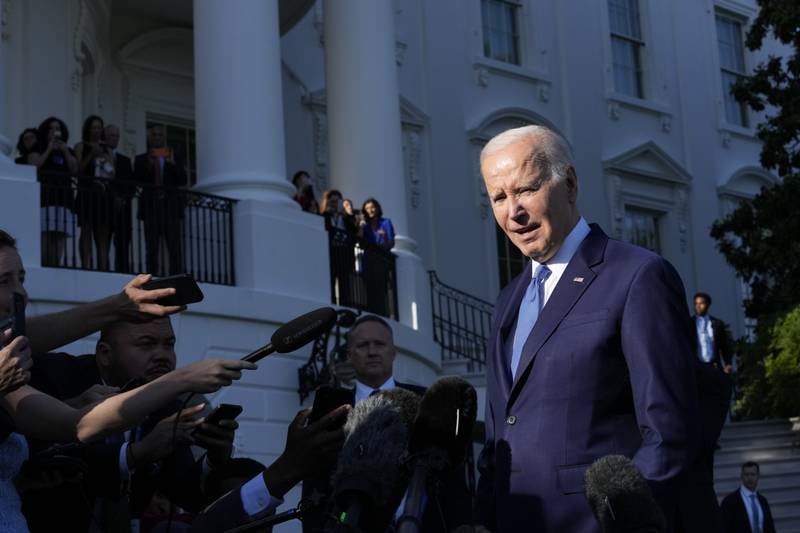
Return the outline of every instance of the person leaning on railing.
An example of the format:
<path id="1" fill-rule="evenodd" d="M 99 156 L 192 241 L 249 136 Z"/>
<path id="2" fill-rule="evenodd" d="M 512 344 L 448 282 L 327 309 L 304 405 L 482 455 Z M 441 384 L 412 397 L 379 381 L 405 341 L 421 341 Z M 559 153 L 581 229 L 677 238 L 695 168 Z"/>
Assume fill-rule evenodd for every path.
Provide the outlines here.
<path id="1" fill-rule="evenodd" d="M 102 179 L 96 180 L 92 178 L 113 178 L 115 174 L 114 155 L 110 147 L 104 140 L 104 123 L 102 118 L 96 115 L 91 115 L 84 122 L 82 129 L 82 141 L 76 144 L 74 149 L 78 163 L 79 180 L 75 206 L 78 222 L 81 228 L 79 247 L 82 267 L 87 270 L 94 267 L 102 271 L 109 271 L 109 256 L 111 233 L 112 199 L 107 189 L 108 183 Z M 97 262 L 93 265 L 92 256 L 92 240 L 97 248 Z"/>
<path id="2" fill-rule="evenodd" d="M 208 359 L 177 369 L 133 390 L 111 396 L 77 409 L 27 385 L 30 374 L 32 348 L 50 349 L 79 338 L 89 329 L 109 320 L 97 314 L 100 307 L 110 311 L 117 306 L 121 316 L 130 313 L 129 318 L 137 317 L 141 320 L 149 315 L 164 315 L 181 309 L 160 306 L 154 301 L 171 293 L 173 289 L 146 292 L 140 288 L 147 276 L 139 276 L 124 289 L 123 294 L 60 313 L 44 316 L 30 322 L 31 340 L 23 336 L 11 340 L 12 332 L 10 328 L 0 332 L 0 440 L 0 531 L 26 532 L 27 527 L 20 508 L 19 496 L 13 481 L 28 453 L 26 442 L 21 434 L 42 440 L 90 442 L 134 427 L 150 414 L 188 392 L 211 393 L 241 378 L 241 370 L 257 368 L 254 364 L 238 360 Z M 14 293 L 22 295 L 27 305 L 27 293 L 24 287 L 25 272 L 13 238 L 0 229 L 0 320 L 12 314 L 10 303 Z M 84 326 L 69 332 L 60 322 L 71 324 L 86 322 Z M 35 334 L 54 329 L 37 343 Z"/>
<path id="3" fill-rule="evenodd" d="M 28 155 L 28 163 L 37 167 L 39 180 L 42 188 L 41 195 L 42 263 L 47 266 L 58 266 L 64 255 L 66 239 L 75 228 L 74 202 L 72 182 L 72 176 L 77 173 L 78 165 L 75 155 L 68 146 L 69 132 L 66 125 L 61 119 L 51 116 L 44 120 L 37 129 L 37 145 Z"/>

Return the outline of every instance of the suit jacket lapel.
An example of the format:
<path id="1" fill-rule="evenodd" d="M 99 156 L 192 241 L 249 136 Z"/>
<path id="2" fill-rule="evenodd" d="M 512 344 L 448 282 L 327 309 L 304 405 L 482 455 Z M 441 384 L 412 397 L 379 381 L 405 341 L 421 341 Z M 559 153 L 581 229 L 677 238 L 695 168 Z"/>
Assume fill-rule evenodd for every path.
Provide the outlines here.
<path id="1" fill-rule="evenodd" d="M 528 261 L 524 271 L 516 278 L 516 285 L 513 290 L 509 300 L 503 311 L 498 327 L 498 333 L 495 339 L 495 351 L 494 349 L 496 367 L 498 370 L 498 377 L 503 386 L 503 394 L 507 399 L 511 389 L 512 381 L 510 370 L 510 361 L 506 360 L 505 353 L 505 344 L 511 329 L 517 317 L 520 305 L 523 297 L 532 278 L 531 270 L 533 265 Z"/>
<path id="2" fill-rule="evenodd" d="M 521 359 L 512 387 L 508 407 L 510 407 L 527 377 L 528 371 L 540 349 L 593 281 L 596 276 L 591 267 L 601 262 L 608 238 L 597 225 L 591 224 L 592 230 L 581 244 L 565 270 L 537 320 L 523 348 Z M 582 282 L 573 281 L 578 277 L 583 278 Z"/>

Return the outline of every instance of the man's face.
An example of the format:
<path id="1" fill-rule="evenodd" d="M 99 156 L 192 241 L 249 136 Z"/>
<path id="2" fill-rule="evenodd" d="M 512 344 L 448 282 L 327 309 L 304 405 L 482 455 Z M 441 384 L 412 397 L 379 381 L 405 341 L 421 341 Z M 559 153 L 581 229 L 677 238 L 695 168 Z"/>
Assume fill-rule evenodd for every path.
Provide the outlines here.
<path id="1" fill-rule="evenodd" d="M 698 316 L 705 316 L 707 313 L 709 308 L 709 304 L 707 300 L 703 297 L 698 296 L 694 300 L 695 311 Z"/>
<path id="2" fill-rule="evenodd" d="M 106 142 L 112 149 L 116 149 L 118 145 L 120 137 L 119 129 L 112 126 L 105 129 L 105 136 Z"/>
<path id="3" fill-rule="evenodd" d="M 25 273 L 20 256 L 16 250 L 9 246 L 0 246 L 0 320 L 7 318 L 13 313 L 13 294 L 18 293 L 24 296 L 26 306 L 28 302 L 28 296 L 24 287 Z"/>
<path id="4" fill-rule="evenodd" d="M 391 333 L 379 322 L 367 321 L 357 326 L 355 330 L 350 331 L 348 342 L 348 358 L 354 369 L 358 380 L 365 384 L 376 388 L 383 384 L 392 374 L 393 362 L 396 354 Z"/>
<path id="5" fill-rule="evenodd" d="M 482 164 L 482 172 L 496 221 L 515 246 L 525 255 L 540 263 L 548 261 L 556 253 L 578 219 L 577 202 L 577 177 L 572 169 L 559 181 L 556 177 L 542 176 L 531 155 L 537 147 L 537 140 L 523 140 L 485 158 Z"/>
<path id="6" fill-rule="evenodd" d="M 148 131 L 148 143 L 151 148 L 163 148 L 165 145 L 165 141 L 163 129 L 161 126 L 152 126 Z"/>
<path id="7" fill-rule="evenodd" d="M 759 469 L 754 466 L 750 466 L 742 469 L 741 477 L 742 483 L 744 487 L 751 491 L 755 491 L 756 490 L 759 478 Z"/>
<path id="8" fill-rule="evenodd" d="M 146 323 L 138 324 L 125 323 L 115 327 L 106 342 L 98 344 L 98 356 L 104 355 L 103 360 L 107 362 L 107 370 L 113 381 L 110 385 L 121 386 L 133 379 L 142 377 L 148 382 L 176 368 L 176 355 L 174 350 L 175 338 L 169 319 L 157 319 Z"/>

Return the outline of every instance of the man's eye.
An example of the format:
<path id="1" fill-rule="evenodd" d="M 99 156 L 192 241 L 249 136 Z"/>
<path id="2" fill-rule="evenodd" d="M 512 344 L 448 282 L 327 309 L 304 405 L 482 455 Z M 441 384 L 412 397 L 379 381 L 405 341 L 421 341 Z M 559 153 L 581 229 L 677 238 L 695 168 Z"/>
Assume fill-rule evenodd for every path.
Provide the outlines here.
<path id="1" fill-rule="evenodd" d="M 496 204 L 502 202 L 505 198 L 505 196 L 497 196 L 492 199 L 492 202 Z"/>

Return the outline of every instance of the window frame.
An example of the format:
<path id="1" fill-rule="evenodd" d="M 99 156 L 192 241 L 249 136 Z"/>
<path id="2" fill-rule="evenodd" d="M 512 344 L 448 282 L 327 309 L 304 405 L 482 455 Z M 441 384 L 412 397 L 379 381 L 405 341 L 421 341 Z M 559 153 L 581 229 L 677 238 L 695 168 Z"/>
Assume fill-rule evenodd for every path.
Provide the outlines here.
<path id="1" fill-rule="evenodd" d="M 486 59 L 499 62 L 505 65 L 511 65 L 519 67 L 523 67 L 525 63 L 523 51 L 524 51 L 523 19 L 522 15 L 523 5 L 521 0 L 480 0 L 481 35 L 482 39 L 481 46 L 481 55 Z M 490 21 L 485 17 L 484 6 L 492 3 L 509 7 L 513 9 L 513 17 L 514 27 L 511 33 L 512 39 L 512 50 L 517 62 L 514 62 L 494 56 L 491 50 L 491 34 L 487 35 L 487 30 L 491 30 Z M 504 37 L 509 32 L 502 31 Z M 487 43 L 489 46 L 489 54 L 487 54 Z M 500 31 L 498 28 L 494 31 Z"/>
<path id="2" fill-rule="evenodd" d="M 752 120 L 747 106 L 734 99 L 739 111 L 740 122 L 733 122 L 729 119 L 726 101 L 729 97 L 733 99 L 733 95 L 726 91 L 725 82 L 725 74 L 733 76 L 739 79 L 748 77 L 748 66 L 746 50 L 744 43 L 749 20 L 746 15 L 728 11 L 719 6 L 715 6 L 714 13 L 714 30 L 719 72 L 719 80 L 722 99 L 722 121 L 727 125 L 739 128 L 750 129 Z M 718 29 L 718 19 L 724 19 L 738 25 L 738 35 L 741 53 L 740 61 L 744 70 L 739 72 L 724 66 L 720 49 L 720 37 Z"/>
<path id="3" fill-rule="evenodd" d="M 635 9 L 639 37 L 618 33 L 612 29 L 610 2 L 615 0 L 606 0 L 606 6 L 608 18 L 608 29 L 611 47 L 610 51 L 612 82 L 612 86 L 614 93 L 632 98 L 645 100 L 647 96 L 646 77 L 643 58 L 646 45 L 642 21 L 642 7 L 639 0 L 628 0 Z M 614 56 L 614 43 L 615 39 L 631 44 L 634 48 L 634 70 L 637 94 L 629 94 L 619 89 L 616 83 L 616 64 Z"/>

